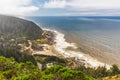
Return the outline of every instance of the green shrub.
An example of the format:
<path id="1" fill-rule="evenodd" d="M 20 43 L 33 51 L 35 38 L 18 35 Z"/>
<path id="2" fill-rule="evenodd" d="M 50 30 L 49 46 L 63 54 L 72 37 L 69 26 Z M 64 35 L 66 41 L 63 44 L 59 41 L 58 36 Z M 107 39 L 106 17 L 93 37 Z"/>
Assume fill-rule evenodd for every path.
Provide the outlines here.
<path id="1" fill-rule="evenodd" d="M 55 80 L 54 77 L 54 75 L 52 74 L 48 74 L 50 75 L 43 75 L 40 80 Z"/>
<path id="2" fill-rule="evenodd" d="M 47 75 L 45 76 L 50 75 L 54 75 L 54 80 L 93 80 L 93 78 L 88 76 L 82 72 L 81 71 L 71 70 L 67 68 L 57 65 L 58 66 L 54 66 L 50 68 L 46 69 L 43 71 L 43 75 Z"/>

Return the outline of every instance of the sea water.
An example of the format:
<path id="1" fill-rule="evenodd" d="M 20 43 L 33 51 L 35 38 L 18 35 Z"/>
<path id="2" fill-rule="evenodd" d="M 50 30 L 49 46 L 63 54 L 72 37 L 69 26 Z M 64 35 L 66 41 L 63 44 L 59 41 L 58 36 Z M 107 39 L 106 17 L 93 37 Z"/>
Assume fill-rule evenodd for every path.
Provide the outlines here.
<path id="1" fill-rule="evenodd" d="M 77 51 L 80 51 L 84 53 L 85 54 L 89 55 L 95 59 L 96 59 L 102 62 L 109 64 L 116 64 L 120 66 L 120 32 L 120 17 L 116 16 L 117 17 L 104 17 L 106 16 L 98 17 L 99 16 L 91 17 L 90 16 L 84 17 L 77 16 L 73 17 L 68 17 L 64 16 L 56 17 L 41 17 L 38 16 L 34 17 L 29 17 L 29 19 L 35 22 L 41 26 L 39 27 L 46 28 L 54 30 L 57 30 L 62 33 L 65 34 L 65 38 L 68 42 L 73 43 L 75 43 L 77 47 Z M 60 44 L 63 45 L 65 44 Z"/>

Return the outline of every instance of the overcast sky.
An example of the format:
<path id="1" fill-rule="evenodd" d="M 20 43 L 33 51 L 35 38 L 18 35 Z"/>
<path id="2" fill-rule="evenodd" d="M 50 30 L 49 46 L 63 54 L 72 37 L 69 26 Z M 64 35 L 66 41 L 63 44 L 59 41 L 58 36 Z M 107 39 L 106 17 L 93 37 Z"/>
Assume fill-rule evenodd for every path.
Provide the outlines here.
<path id="1" fill-rule="evenodd" d="M 120 14 L 120 0 L 0 0 L 0 14 L 13 15 L 30 16 L 92 16 L 96 15 L 105 16 L 119 16 Z"/>

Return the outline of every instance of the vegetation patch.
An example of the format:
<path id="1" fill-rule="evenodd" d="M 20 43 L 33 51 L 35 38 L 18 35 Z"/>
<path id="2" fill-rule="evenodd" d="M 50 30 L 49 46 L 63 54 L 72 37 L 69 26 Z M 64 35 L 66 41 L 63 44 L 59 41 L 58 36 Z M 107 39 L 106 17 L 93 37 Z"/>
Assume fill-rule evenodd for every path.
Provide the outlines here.
<path id="1" fill-rule="evenodd" d="M 72 70 L 59 65 L 49 68 L 46 69 L 42 71 L 39 70 L 38 67 L 33 64 L 34 63 L 29 62 L 21 63 L 23 62 L 19 63 L 17 62 L 12 58 L 7 58 L 0 56 L 0 79 L 3 80 L 94 80 L 93 78 L 80 71 Z"/>

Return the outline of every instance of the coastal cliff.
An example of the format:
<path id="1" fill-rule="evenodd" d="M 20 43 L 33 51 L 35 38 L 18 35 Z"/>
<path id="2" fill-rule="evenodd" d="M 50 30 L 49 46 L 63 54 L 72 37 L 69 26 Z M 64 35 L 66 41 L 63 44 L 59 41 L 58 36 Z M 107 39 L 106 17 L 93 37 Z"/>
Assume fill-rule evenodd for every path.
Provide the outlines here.
<path id="1" fill-rule="evenodd" d="M 31 21 L 28 21 L 20 18 L 9 16 L 0 15 L 0 35 L 4 35 L 7 36 L 5 35 L 12 37 L 26 37 L 28 39 L 37 39 L 42 37 L 43 30 L 41 28 Z"/>

